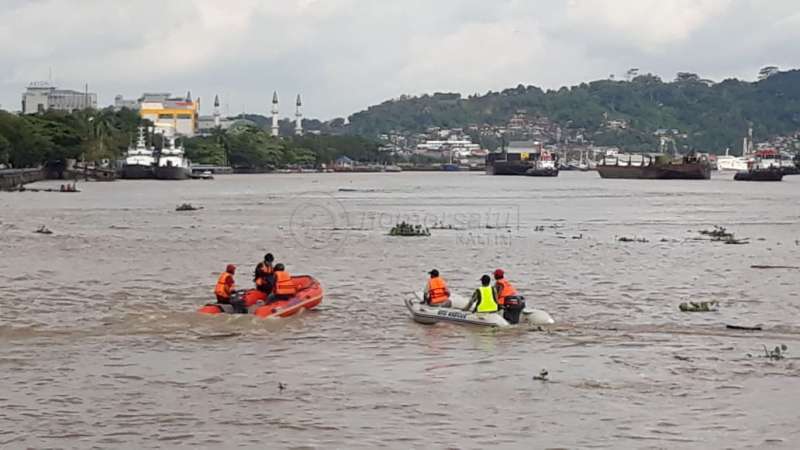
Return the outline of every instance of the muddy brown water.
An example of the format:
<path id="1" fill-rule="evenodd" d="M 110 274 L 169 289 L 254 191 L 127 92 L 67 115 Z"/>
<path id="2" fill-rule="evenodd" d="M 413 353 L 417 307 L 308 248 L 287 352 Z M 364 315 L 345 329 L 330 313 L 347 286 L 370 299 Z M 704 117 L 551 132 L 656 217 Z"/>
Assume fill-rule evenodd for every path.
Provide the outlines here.
<path id="1" fill-rule="evenodd" d="M 80 183 L 81 194 L 1 193 L 0 201 L 0 448 L 679 448 L 797 448 L 800 442 L 800 270 L 800 190 L 800 177 L 786 177 L 782 183 L 741 183 L 721 174 L 708 181 L 601 180 L 595 173 L 563 173 L 557 178 L 491 177 L 476 173 L 230 175 L 212 181 Z M 402 303 L 408 292 L 423 286 L 427 270 L 437 267 L 453 289 L 468 295 L 481 275 L 501 266 L 534 306 L 549 311 L 559 324 L 543 331 L 529 329 L 489 330 L 443 324 L 424 326 L 411 321 Z M 238 282 L 248 285 L 253 265 L 269 250 L 293 272 L 314 274 L 327 291 L 319 310 L 276 323 L 243 317 L 201 317 L 193 311 L 210 299 L 215 278 L 228 262 L 239 264 Z M 424 238 L 389 237 L 388 229 L 401 219 L 447 226 Z M 723 225 L 750 244 L 732 245 L 696 239 L 714 225 Z M 718 313 L 680 313 L 682 301 L 720 301 Z M 788 359 L 773 361 L 759 356 L 780 343 L 788 345 Z M 174 212 L 175 206 L 185 201 L 204 208 L 193 212 Z M 762 331 L 727 330 L 726 324 L 764 327 Z M 549 371 L 549 382 L 532 379 L 542 369 Z M 53 231 L 52 236 L 32 233 L 43 224 Z M 648 242 L 618 242 L 623 235 Z"/>

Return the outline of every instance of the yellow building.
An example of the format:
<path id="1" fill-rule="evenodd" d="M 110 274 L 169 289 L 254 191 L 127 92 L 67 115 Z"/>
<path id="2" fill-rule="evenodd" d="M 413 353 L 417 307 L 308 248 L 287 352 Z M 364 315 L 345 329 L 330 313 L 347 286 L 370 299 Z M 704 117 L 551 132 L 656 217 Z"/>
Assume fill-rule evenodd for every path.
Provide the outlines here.
<path id="1" fill-rule="evenodd" d="M 167 93 L 151 94 L 146 93 L 139 100 L 139 109 L 140 117 L 152 121 L 156 127 L 163 128 L 171 128 L 177 134 L 185 136 L 194 136 L 198 128 L 199 101 L 192 101 L 191 97 L 188 93 L 186 98 L 171 98 Z"/>

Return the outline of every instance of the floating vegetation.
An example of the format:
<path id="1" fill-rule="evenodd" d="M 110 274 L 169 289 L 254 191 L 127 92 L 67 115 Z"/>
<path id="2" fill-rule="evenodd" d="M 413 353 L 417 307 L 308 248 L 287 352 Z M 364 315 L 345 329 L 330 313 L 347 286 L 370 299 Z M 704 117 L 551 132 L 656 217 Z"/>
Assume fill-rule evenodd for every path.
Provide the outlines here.
<path id="1" fill-rule="evenodd" d="M 196 207 L 189 203 L 184 203 L 176 207 L 175 211 L 194 211 L 199 210 L 204 208 L 202 206 Z"/>
<path id="2" fill-rule="evenodd" d="M 702 302 L 685 302 L 680 304 L 679 307 L 680 311 L 687 312 L 708 312 L 717 311 L 719 307 L 719 303 L 716 301 L 704 301 Z"/>
<path id="3" fill-rule="evenodd" d="M 784 344 L 779 345 L 781 346 L 776 346 L 774 349 L 770 350 L 764 345 L 764 357 L 773 360 L 780 360 L 786 358 L 786 352 L 789 348 Z"/>
<path id="4" fill-rule="evenodd" d="M 54 233 L 49 229 L 46 226 L 42 225 L 42 226 L 34 231 L 36 233 L 40 234 L 44 234 L 49 235 Z"/>
<path id="5" fill-rule="evenodd" d="M 723 240 L 729 238 L 733 238 L 733 233 L 728 232 L 725 227 L 717 226 L 715 225 L 712 230 L 701 230 L 698 232 L 702 235 L 708 236 L 712 238 L 712 240 Z"/>
<path id="6" fill-rule="evenodd" d="M 546 369 L 542 369 L 539 373 L 538 375 L 534 375 L 533 378 L 535 380 L 544 381 L 548 381 L 548 377 L 549 373 Z"/>
<path id="7" fill-rule="evenodd" d="M 456 229 L 453 225 L 449 224 L 445 224 L 442 222 L 438 222 L 438 221 L 432 225 L 429 229 L 438 230 L 452 230 Z"/>
<path id="8" fill-rule="evenodd" d="M 428 228 L 423 227 L 419 224 L 415 225 L 410 224 L 403 221 L 392 228 L 389 233 L 390 236 L 430 236 L 430 232 Z"/>
<path id="9" fill-rule="evenodd" d="M 645 238 L 639 238 L 635 237 L 631 238 L 622 236 L 624 237 L 619 237 L 617 240 L 620 242 L 628 242 L 645 243 L 650 242 Z"/>

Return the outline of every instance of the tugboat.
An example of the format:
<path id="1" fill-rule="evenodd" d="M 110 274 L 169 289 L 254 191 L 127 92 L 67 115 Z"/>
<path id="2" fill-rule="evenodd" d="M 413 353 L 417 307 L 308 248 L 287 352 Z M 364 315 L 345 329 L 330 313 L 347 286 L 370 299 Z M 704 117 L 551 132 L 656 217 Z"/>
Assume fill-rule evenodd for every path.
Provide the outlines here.
<path id="1" fill-rule="evenodd" d="M 735 174 L 734 180 L 741 181 L 782 181 L 784 174 L 784 169 L 779 158 L 776 159 L 777 152 L 768 150 L 757 151 L 755 160 L 748 163 L 748 169 L 745 171 L 740 171 Z"/>
<path id="2" fill-rule="evenodd" d="M 541 150 L 538 157 L 534 162 L 532 167 L 525 172 L 525 175 L 530 176 L 537 176 L 541 177 L 545 176 L 550 177 L 558 177 L 559 169 L 556 160 L 551 153 L 545 150 Z"/>
<path id="3" fill-rule="evenodd" d="M 635 179 L 710 179 L 711 173 L 711 166 L 707 158 L 691 154 L 678 159 L 662 154 L 656 157 L 643 155 L 640 164 L 633 164 L 630 155 L 627 164 L 620 164 L 620 158 L 616 158 L 614 164 L 607 163 L 605 157 L 601 164 L 597 164 L 597 170 L 602 178 Z"/>
<path id="4" fill-rule="evenodd" d="M 147 147 L 143 127 L 139 127 L 139 132 L 136 145 L 128 148 L 122 170 L 122 177 L 126 179 L 149 179 L 154 178 L 155 174 L 154 169 L 156 162 L 154 155 L 154 151 L 151 147 Z"/>
<path id="5" fill-rule="evenodd" d="M 164 180 L 181 180 L 188 179 L 191 174 L 191 163 L 185 156 L 185 152 L 182 143 L 176 147 L 176 137 L 165 137 L 166 144 L 161 151 L 159 156 L 158 165 L 155 170 L 155 174 L 156 178 Z"/>

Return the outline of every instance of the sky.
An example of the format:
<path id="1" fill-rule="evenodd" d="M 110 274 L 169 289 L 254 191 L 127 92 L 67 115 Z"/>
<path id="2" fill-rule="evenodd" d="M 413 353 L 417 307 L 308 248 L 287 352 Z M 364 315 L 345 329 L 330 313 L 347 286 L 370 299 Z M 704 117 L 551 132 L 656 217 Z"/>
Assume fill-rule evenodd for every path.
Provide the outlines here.
<path id="1" fill-rule="evenodd" d="M 214 95 L 220 95 L 223 114 L 252 113 L 269 114 L 273 90 L 281 99 L 281 116 L 293 115 L 295 95 L 302 94 L 305 117 L 329 119 L 348 115 L 394 97 L 437 92 L 484 93 L 524 84 L 551 89 L 614 76 L 622 80 L 630 67 L 672 80 L 679 71 L 693 72 L 713 80 L 736 78 L 754 80 L 760 68 L 772 64 L 785 70 L 800 66 L 800 2 L 793 0 L 271 0 L 0 0 L 0 108 L 18 111 L 22 92 L 31 81 L 50 80 L 60 87 L 97 92 L 100 105 L 110 105 L 117 94 L 136 99 L 143 92 L 169 92 L 201 98 L 202 113 L 210 113 Z"/>

